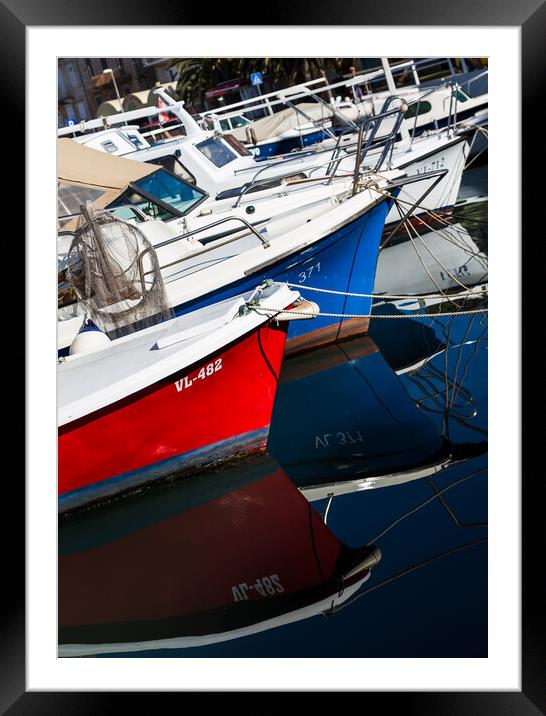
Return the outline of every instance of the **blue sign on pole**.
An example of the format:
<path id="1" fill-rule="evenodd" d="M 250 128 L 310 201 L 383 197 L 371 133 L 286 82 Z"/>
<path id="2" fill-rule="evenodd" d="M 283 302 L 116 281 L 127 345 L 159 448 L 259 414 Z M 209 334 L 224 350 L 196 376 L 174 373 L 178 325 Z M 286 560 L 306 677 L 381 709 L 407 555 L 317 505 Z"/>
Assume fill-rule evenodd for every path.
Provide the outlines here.
<path id="1" fill-rule="evenodd" d="M 263 83 L 262 73 L 260 72 L 255 72 L 250 74 L 250 79 L 251 83 L 253 86 L 257 86 Z"/>

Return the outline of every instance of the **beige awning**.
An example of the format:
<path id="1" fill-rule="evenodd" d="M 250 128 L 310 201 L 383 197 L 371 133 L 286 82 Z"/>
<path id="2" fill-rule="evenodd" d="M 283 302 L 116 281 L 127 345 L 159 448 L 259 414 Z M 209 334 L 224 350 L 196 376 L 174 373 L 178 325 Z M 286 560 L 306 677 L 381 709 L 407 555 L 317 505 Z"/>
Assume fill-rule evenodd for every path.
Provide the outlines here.
<path id="1" fill-rule="evenodd" d="M 76 185 L 102 191 L 103 194 L 98 201 L 98 206 L 105 206 L 112 201 L 124 191 L 130 183 L 159 170 L 158 166 L 116 156 L 87 147 L 69 138 L 62 138 L 58 140 L 58 180 L 61 185 Z"/>
<path id="2" fill-rule="evenodd" d="M 130 183 L 159 170 L 160 166 L 126 159 L 87 147 L 69 138 L 57 139 L 58 195 L 59 217 L 79 212 L 81 204 L 90 199 L 97 208 L 103 208 L 107 206 L 123 193 Z M 63 224 L 63 228 L 74 228 L 77 220 L 73 219 Z"/>
<path id="3" fill-rule="evenodd" d="M 285 132 L 309 124 L 309 120 L 299 112 L 290 107 L 270 115 L 253 121 L 251 125 L 245 125 L 229 132 L 242 142 L 248 142 L 246 130 L 248 126 L 252 127 L 257 142 L 264 141 L 280 135 Z M 315 122 L 334 118 L 334 111 L 323 104 L 307 102 L 296 105 Z M 349 119 L 353 120 L 358 116 L 358 112 L 352 108 L 345 108 L 336 110 Z M 222 113 L 217 116 L 222 119 Z"/>

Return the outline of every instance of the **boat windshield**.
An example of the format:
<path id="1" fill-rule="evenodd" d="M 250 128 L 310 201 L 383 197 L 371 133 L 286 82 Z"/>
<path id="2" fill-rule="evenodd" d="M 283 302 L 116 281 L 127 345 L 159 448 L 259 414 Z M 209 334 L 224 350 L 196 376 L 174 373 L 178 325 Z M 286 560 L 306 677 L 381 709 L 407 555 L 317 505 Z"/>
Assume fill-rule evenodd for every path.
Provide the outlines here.
<path id="1" fill-rule="evenodd" d="M 168 221 L 182 216 L 198 205 L 208 196 L 206 192 L 184 181 L 163 168 L 152 174 L 135 181 L 124 191 L 122 195 L 110 204 L 109 208 L 119 209 L 131 205 L 150 218 Z M 116 215 L 126 219 L 124 212 L 116 211 Z M 131 211 L 127 211 L 127 217 L 132 216 Z"/>
<path id="2" fill-rule="evenodd" d="M 216 138 L 211 137 L 195 145 L 200 152 L 218 168 L 222 167 L 234 160 L 236 156 L 223 142 Z"/>
<path id="3" fill-rule="evenodd" d="M 153 173 L 134 182 L 134 186 L 142 189 L 148 194 L 158 198 L 163 202 L 173 207 L 181 214 L 185 214 L 203 201 L 208 196 L 206 192 L 174 175 L 163 168 L 158 171 Z"/>

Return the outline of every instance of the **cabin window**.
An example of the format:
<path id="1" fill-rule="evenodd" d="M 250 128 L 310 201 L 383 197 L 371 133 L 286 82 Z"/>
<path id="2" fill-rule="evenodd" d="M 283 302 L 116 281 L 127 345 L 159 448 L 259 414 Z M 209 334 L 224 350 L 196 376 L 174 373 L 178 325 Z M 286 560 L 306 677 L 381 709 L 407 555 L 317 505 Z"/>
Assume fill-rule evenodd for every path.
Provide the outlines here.
<path id="1" fill-rule="evenodd" d="M 227 120 L 220 120 L 220 126 L 221 130 L 227 132 L 231 130 L 230 122 Z"/>
<path id="2" fill-rule="evenodd" d="M 200 152 L 218 168 L 222 167 L 234 160 L 236 155 L 219 140 L 215 138 L 210 138 L 195 145 Z"/>
<path id="3" fill-rule="evenodd" d="M 138 213 L 134 211 L 132 205 L 127 204 L 115 207 L 111 212 L 114 216 L 127 222 L 134 223 L 140 223 L 144 220 Z"/>
<path id="4" fill-rule="evenodd" d="M 457 101 L 462 103 L 467 101 L 467 97 L 466 96 L 461 90 L 457 89 L 453 91 L 453 97 L 457 99 Z"/>
<path id="5" fill-rule="evenodd" d="M 251 122 L 244 117 L 240 116 L 236 116 L 231 118 L 232 128 L 236 128 L 248 125 Z"/>
<path id="6" fill-rule="evenodd" d="M 81 205 L 88 201 L 95 202 L 104 192 L 104 190 L 97 190 L 76 185 L 62 185 L 58 187 L 58 218 L 59 228 L 63 228 L 66 224 L 79 214 Z"/>
<path id="7" fill-rule="evenodd" d="M 425 114 L 431 111 L 431 104 L 427 101 L 421 101 L 420 103 L 418 102 L 409 105 L 409 107 L 405 115 L 405 119 L 414 118 L 416 114 L 420 115 Z"/>

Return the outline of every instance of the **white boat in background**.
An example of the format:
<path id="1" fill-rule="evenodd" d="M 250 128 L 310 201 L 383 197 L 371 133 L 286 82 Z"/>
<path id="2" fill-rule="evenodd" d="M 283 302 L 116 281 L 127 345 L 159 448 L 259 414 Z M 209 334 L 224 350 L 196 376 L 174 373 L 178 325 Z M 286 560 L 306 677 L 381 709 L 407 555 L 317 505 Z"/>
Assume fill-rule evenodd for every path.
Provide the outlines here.
<path id="1" fill-rule="evenodd" d="M 423 72 L 429 72 L 442 62 L 442 58 L 404 61 L 391 66 L 387 58 L 381 58 L 383 68 L 354 75 L 349 79 L 330 84 L 324 79 L 318 79 L 207 111 L 201 114 L 203 127 L 226 133 L 230 133 L 247 146 L 257 158 L 264 158 L 310 147 L 322 141 L 334 139 L 337 132 L 347 126 L 353 126 L 380 113 L 386 99 L 392 96 L 401 97 L 408 106 L 404 126 L 414 137 L 426 130 L 436 130 L 458 121 L 471 120 L 476 113 L 488 108 L 487 70 L 476 70 L 457 75 L 452 64 L 448 59 L 451 71 L 439 79 L 423 81 Z M 410 75 L 414 84 L 396 84 L 395 77 Z M 373 88 L 379 81 L 384 85 L 386 80 L 387 88 L 376 92 Z M 391 127 L 386 121 L 382 130 L 387 133 Z M 264 115 L 255 120 L 255 114 Z"/>
<path id="2" fill-rule="evenodd" d="M 397 87 L 394 78 L 395 67 L 391 67 L 387 58 L 381 58 L 388 89 L 384 91 L 365 96 L 356 106 L 364 117 L 373 116 L 380 112 L 384 102 L 390 95 L 395 95 L 403 99 L 408 105 L 404 123 L 413 138 L 425 130 L 436 130 L 445 126 L 472 119 L 477 113 L 487 109 L 488 103 L 487 82 L 488 70 L 475 71 L 460 82 L 453 76 L 423 86 L 419 81 L 416 61 L 411 64 L 417 84 L 407 87 Z M 485 81 L 485 86 L 480 93 L 472 93 L 472 85 L 479 86 L 480 81 Z M 387 124 L 385 130 L 389 129 Z"/>
<path id="3" fill-rule="evenodd" d="M 90 150 L 66 139 L 68 152 L 58 164 L 61 199 L 74 189 L 77 201 L 81 201 L 84 190 L 91 193 L 84 198 L 92 201 L 97 209 L 107 208 L 123 224 L 135 227 L 151 249 L 140 249 L 130 260 L 131 270 L 140 270 L 140 282 L 135 290 L 145 290 L 152 280 L 148 273 L 149 261 L 156 256 L 170 305 L 177 315 L 250 290 L 267 279 L 299 285 L 312 279 L 313 285 L 337 291 L 371 294 L 384 222 L 392 200 L 390 192 L 399 188 L 393 181 L 406 182 L 402 171 L 367 175 L 368 183 L 357 192 L 339 200 L 329 195 L 306 205 L 294 206 L 285 214 L 280 210 L 254 225 L 242 217 L 228 214 L 214 217 L 199 208 L 204 205 L 205 194 L 153 164 L 137 163 Z M 316 329 L 304 328 L 309 322 L 301 321 L 289 328 L 289 348 L 302 350 L 312 342 L 329 342 L 347 331 L 366 332 L 368 318 L 345 320 L 333 316 L 347 311 L 367 315 L 371 308 L 371 298 L 360 299 L 353 312 L 348 309 L 343 294 L 324 294 L 324 315 L 311 322 Z M 83 309 L 68 281 L 59 297 L 58 347 L 62 353 L 67 350 L 81 325 Z M 64 244 L 59 250 L 59 270 L 65 272 L 70 270 L 69 256 L 76 226 L 61 231 Z M 84 163 L 76 161 L 84 152 L 87 156 Z"/>
<path id="4" fill-rule="evenodd" d="M 235 208 L 252 194 L 252 201 L 263 192 L 272 192 L 280 188 L 289 195 L 310 180 L 335 183 L 339 186 L 353 179 L 357 151 L 356 136 L 345 135 L 325 149 L 257 162 L 237 140 L 201 128 L 182 106 L 161 90 L 156 90 L 185 127 L 185 136 L 135 150 L 140 136 L 136 127 L 113 128 L 75 137 L 76 141 L 87 146 L 127 158 L 159 164 L 173 173 L 205 190 L 217 201 L 231 200 Z M 379 144 L 370 142 L 361 155 L 361 171 L 399 169 L 411 177 L 433 171 L 443 171 L 443 177 L 406 186 L 399 198 L 406 211 L 415 204 L 414 213 L 433 210 L 449 211 L 456 199 L 468 151 L 466 139 L 445 130 L 432 136 L 410 139 L 407 133 L 402 141 L 393 144 L 401 118 L 401 102 L 392 101 L 383 118 L 369 120 L 363 129 L 370 129 L 367 135 L 370 140 L 380 132 L 385 135 Z M 394 117 L 397 123 L 386 136 L 382 131 L 383 122 Z M 399 221 L 401 213 L 393 209 L 385 223 Z M 101 122 L 95 121 L 81 127 L 92 129 L 103 126 Z M 120 123 L 124 121 L 124 115 L 107 119 Z"/>

